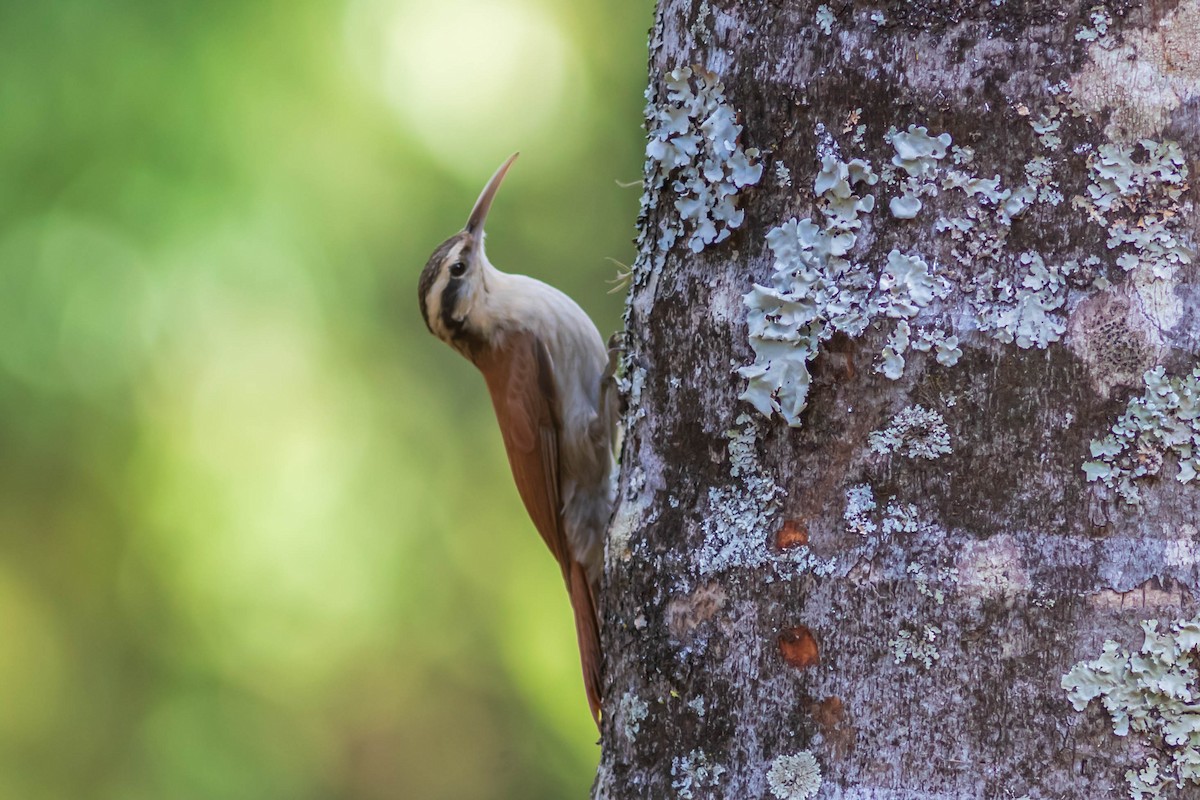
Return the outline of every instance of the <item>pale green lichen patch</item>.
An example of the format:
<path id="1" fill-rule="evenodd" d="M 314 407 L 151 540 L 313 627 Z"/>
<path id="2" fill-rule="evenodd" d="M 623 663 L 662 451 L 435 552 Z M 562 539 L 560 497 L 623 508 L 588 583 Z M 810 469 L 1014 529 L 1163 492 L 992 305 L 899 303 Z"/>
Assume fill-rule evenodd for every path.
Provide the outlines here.
<path id="1" fill-rule="evenodd" d="M 1067 319 L 1062 310 L 1067 300 L 1068 288 L 1067 279 L 1081 268 L 1077 261 L 1069 260 L 1061 264 L 1047 264 L 1037 252 L 1028 250 L 1015 259 L 1022 270 L 1014 280 L 989 267 L 978 277 L 976 291 L 969 297 L 979 328 L 1003 343 L 1015 343 L 1023 349 L 1035 348 L 1044 349 L 1051 343 L 1060 340 L 1066 331 Z"/>
<path id="2" fill-rule="evenodd" d="M 792 427 L 800 426 L 800 415 L 806 405 L 811 378 L 807 365 L 816 355 L 820 341 L 829 338 L 837 330 L 863 331 L 869 317 L 870 275 L 852 276 L 857 267 L 845 257 L 856 238 L 852 233 L 824 230 L 807 218 L 799 222 L 795 218 L 768 232 L 767 241 L 775 256 L 775 270 L 769 287 L 756 284 L 743 300 L 749 309 L 750 342 L 756 356 L 754 364 L 738 370 L 750 383 L 741 397 L 767 416 L 779 413 Z"/>
<path id="3" fill-rule="evenodd" d="M 920 665 L 926 669 L 931 669 L 934 663 L 940 660 L 941 656 L 936 643 L 938 638 L 941 634 L 941 630 L 937 625 L 926 624 L 918 631 L 902 630 L 888 643 L 893 651 L 894 664 L 904 664 L 910 662 Z"/>
<path id="4" fill-rule="evenodd" d="M 904 254 L 894 249 L 888 253 L 887 263 L 878 281 L 880 309 L 887 317 L 909 319 L 917 315 L 920 309 L 930 304 L 935 297 L 942 298 L 949 293 L 950 287 L 944 278 L 935 277 L 931 272 L 928 264 L 918 255 Z"/>
<path id="5" fill-rule="evenodd" d="M 923 206 L 921 200 L 914 194 L 907 194 L 891 198 L 889 202 L 889 209 L 894 217 L 900 219 L 914 219 Z"/>
<path id="6" fill-rule="evenodd" d="M 894 166 L 902 169 L 911 177 L 921 179 L 931 179 L 935 177 L 939 161 L 944 158 L 952 142 L 950 134 L 944 133 L 932 137 L 928 135 L 928 130 L 925 126 L 910 125 L 906 132 L 891 131 L 887 137 L 896 152 L 892 160 Z"/>
<path id="7" fill-rule="evenodd" d="M 808 800 L 816 796 L 821 787 L 822 779 L 820 767 L 814 755 L 806 750 L 795 754 L 778 756 L 772 762 L 767 774 L 768 787 L 773 797 L 779 800 Z"/>
<path id="8" fill-rule="evenodd" d="M 1059 116 L 1060 112 L 1057 105 L 1052 107 L 1047 113 L 1042 114 L 1036 119 L 1031 119 L 1030 123 L 1036 135 L 1041 146 L 1048 150 L 1055 151 L 1061 146 L 1062 140 L 1058 134 L 1061 123 Z"/>
<path id="9" fill-rule="evenodd" d="M 1129 652 L 1112 640 L 1106 641 L 1100 659 L 1076 664 L 1060 681 L 1076 711 L 1083 711 L 1091 701 L 1098 699 L 1111 717 L 1115 735 L 1126 736 L 1132 732 L 1151 741 L 1161 754 L 1147 757 L 1141 766 L 1125 773 L 1131 798 L 1162 797 L 1164 789 L 1200 786 L 1200 691 L 1200 619 L 1173 621 L 1160 633 L 1158 621 L 1150 620 L 1142 622 L 1144 641 L 1138 653 Z"/>
<path id="10" fill-rule="evenodd" d="M 901 320 L 892 331 L 887 340 L 882 352 L 882 359 L 877 369 L 891 380 L 897 380 L 902 376 L 906 362 L 903 355 L 907 350 L 911 342 L 911 328 L 907 321 Z"/>
<path id="11" fill-rule="evenodd" d="M 878 278 L 870 267 L 854 262 L 847 256 L 857 241 L 854 231 L 862 225 L 859 216 L 873 209 L 874 197 L 857 195 L 858 187 L 870 187 L 878 180 L 869 163 L 858 158 L 847 163 L 830 154 L 824 156 L 813 188 L 826 220 L 822 227 L 809 218 L 789 221 L 769 232 L 766 239 L 776 259 L 770 287 L 756 284 L 743 300 L 749 309 L 750 342 L 756 357 L 753 364 L 738 370 L 750 382 L 741 397 L 768 417 L 778 412 L 790 426 L 799 428 L 811 381 L 808 364 L 817 354 L 820 343 L 839 331 L 856 337 L 876 318 L 887 317 L 901 320 L 883 352 L 880 370 L 889 377 L 899 378 L 909 342 L 907 322 L 935 299 L 945 297 L 951 289 L 945 279 L 932 274 L 927 263 L 917 255 L 892 250 Z M 931 334 L 931 346 L 938 346 L 943 359 L 951 358 L 958 341 Z"/>
<path id="12" fill-rule="evenodd" d="M 832 26 L 835 19 L 834 13 L 828 5 L 823 4 L 818 7 L 816 13 L 815 20 L 818 27 L 823 34 L 827 36 L 831 34 L 832 30 Z"/>
<path id="13" fill-rule="evenodd" d="M 1091 42 L 1107 41 L 1109 29 L 1112 23 L 1112 19 L 1108 12 L 1103 6 L 1098 5 L 1092 7 L 1088 15 L 1088 23 L 1083 24 L 1076 30 L 1075 40 Z"/>
<path id="14" fill-rule="evenodd" d="M 1001 343 L 1042 350 L 1066 337 L 1072 311 L 1087 306 L 1088 295 L 1110 288 L 1107 265 L 1094 254 L 1081 260 L 1031 249 L 1012 253 L 1007 244 L 1015 220 L 1036 205 L 1059 206 L 1065 198 L 1055 177 L 1056 161 L 1087 157 L 1091 180 L 1086 193 L 1072 202 L 1105 227 L 1116 264 L 1131 275 L 1117 291 L 1129 296 L 1131 337 L 1161 351 L 1165 335 L 1183 318 L 1183 302 L 1174 290 L 1177 270 L 1193 262 L 1192 232 L 1185 226 L 1190 212 L 1182 200 L 1189 172 L 1178 144 L 1145 140 L 1132 144 L 1083 145 L 1059 157 L 1066 83 L 1049 87 L 1054 100 L 1039 114 L 1020 104 L 1044 153 L 1024 163 L 1024 174 L 1006 186 L 1006 177 L 976 175 L 974 151 L 914 123 L 905 132 L 892 127 L 884 137 L 896 152 L 877 174 L 865 159 L 844 160 L 824 125 L 817 125 L 819 169 L 813 188 L 818 216 L 790 220 L 767 234 L 774 258 L 772 279 L 744 296 L 754 362 L 738 371 L 749 382 L 741 397 L 768 417 L 778 414 L 792 427 L 800 427 L 811 384 L 809 366 L 824 342 L 838 332 L 855 338 L 886 317 L 894 320 L 874 368 L 892 380 L 903 377 L 909 352 L 936 352 L 936 362 L 950 367 L 962 356 L 958 337 L 978 330 Z M 866 192 L 878 182 L 890 188 L 888 206 L 893 217 L 916 220 L 930 198 L 937 198 L 943 212 L 932 228 L 949 239 L 949 256 L 958 265 L 944 272 L 934 269 L 946 245 L 940 242 L 928 256 L 892 248 L 883 267 L 860 263 L 853 254 L 866 216 L 873 212 L 876 198 Z M 964 311 L 946 331 L 944 314 L 957 304 Z M 942 326 L 920 325 L 922 316 Z M 843 132 L 858 122 L 854 113 Z"/>
<path id="15" fill-rule="evenodd" d="M 952 140 L 948 133 L 930 136 L 925 126 L 910 125 L 905 133 L 891 129 L 884 138 L 896 149 L 891 164 L 884 174 L 885 182 L 897 183 L 900 193 L 889 201 L 889 211 L 898 219 L 914 219 L 923 206 L 920 197 L 924 195 L 933 196 L 937 194 L 936 178 L 939 172 L 939 162 L 945 157 Z M 904 178 L 898 175 L 894 169 L 903 170 Z"/>
<path id="16" fill-rule="evenodd" d="M 939 606 L 944 605 L 946 594 L 944 588 L 939 588 L 936 584 L 950 586 L 958 583 L 958 569 L 951 567 L 939 567 L 932 576 L 926 572 L 924 567 L 916 562 L 907 564 L 906 572 L 911 578 L 919 594 L 932 600 Z M 931 580 L 936 583 L 931 587 Z"/>
<path id="17" fill-rule="evenodd" d="M 649 710 L 648 704 L 632 692 L 627 691 L 623 695 L 618 705 L 617 716 L 622 732 L 629 742 L 634 742 L 640 730 L 640 723 L 648 718 Z"/>
<path id="18" fill-rule="evenodd" d="M 851 231 L 861 228 L 860 214 L 870 213 L 874 207 L 874 195 L 858 196 L 854 190 L 860 186 L 871 187 L 879 181 L 867 160 L 853 159 L 847 163 L 831 153 L 821 158 L 821 166 L 813 185 L 818 206 L 827 219 L 827 228 L 832 230 Z"/>
<path id="19" fill-rule="evenodd" d="M 944 366 L 954 366 L 962 356 L 962 350 L 958 347 L 959 341 L 957 336 L 948 334 L 944 330 L 937 329 L 920 328 L 916 332 L 915 338 L 910 340 L 911 349 L 923 352 L 935 351 L 935 361 Z"/>
<path id="20" fill-rule="evenodd" d="M 920 405 L 914 405 L 906 408 L 895 415 L 885 429 L 870 433 L 868 440 L 871 450 L 881 455 L 890 455 L 894 453 L 910 458 L 933 460 L 946 453 L 951 452 L 949 431 L 940 413 Z"/>
<path id="21" fill-rule="evenodd" d="M 880 371 L 893 380 L 901 376 L 909 341 L 907 320 L 916 316 L 921 309 L 950 292 L 947 281 L 932 274 L 926 262 L 918 256 L 892 250 L 877 279 L 872 269 L 845 258 L 855 239 L 854 234 L 831 227 L 822 230 L 809 219 L 798 221 L 793 219 L 768 233 L 768 242 L 775 255 L 775 270 L 769 287 L 756 284 L 744 299 L 749 311 L 750 342 L 756 357 L 754 364 L 738 370 L 750 382 L 741 397 L 767 416 L 779 413 L 791 427 L 800 427 L 811 381 L 807 363 L 817 356 L 820 343 L 839 331 L 856 337 L 876 318 L 889 317 L 901 320 L 883 352 Z M 958 343 L 944 336 L 935 339 L 949 357 Z"/>
<path id="22" fill-rule="evenodd" d="M 1187 231 L 1181 227 L 1179 200 L 1188 187 L 1188 170 L 1182 150 L 1177 143 L 1142 140 L 1135 145 L 1102 144 L 1089 159 L 1092 180 L 1088 188 L 1089 198 L 1077 198 L 1076 205 L 1085 209 L 1093 219 L 1106 226 L 1110 236 L 1107 242 L 1109 249 L 1124 248 L 1116 263 L 1128 272 L 1140 268 L 1155 279 L 1170 279 L 1178 267 L 1191 263 L 1193 255 Z"/>
<path id="23" fill-rule="evenodd" d="M 1036 194 L 1036 201 L 1053 206 L 1061 204 L 1064 198 L 1058 183 L 1053 179 L 1053 164 L 1047 156 L 1034 156 L 1025 165 L 1026 183 Z"/>
<path id="24" fill-rule="evenodd" d="M 998 224 L 1004 226 L 1010 226 L 1013 219 L 1023 213 L 1036 200 L 1038 193 L 1036 188 L 1028 184 L 1024 184 L 1015 189 L 1002 187 L 1002 180 L 999 175 L 988 178 L 981 178 L 963 170 L 949 169 L 941 183 L 942 188 L 947 190 L 956 189 L 962 190 L 967 197 L 974 200 L 980 208 L 987 209 L 994 215 Z"/>
<path id="25" fill-rule="evenodd" d="M 1090 448 L 1093 459 L 1082 465 L 1089 481 L 1101 483 L 1114 490 L 1130 505 L 1140 505 L 1140 493 L 1135 481 L 1141 477 L 1157 475 L 1161 471 L 1166 455 L 1171 454 L 1177 458 L 1179 466 L 1176 478 L 1181 483 L 1190 483 L 1200 471 L 1200 366 L 1187 375 L 1168 377 L 1163 367 L 1158 366 L 1143 375 L 1145 390 L 1142 396 L 1131 399 L 1124 413 L 1111 428 L 1111 433 L 1102 440 L 1092 440 Z"/>
<path id="26" fill-rule="evenodd" d="M 704 789 L 717 787 L 721 776 L 727 771 L 721 764 L 711 763 L 702 749 L 693 749 L 689 754 L 673 758 L 671 767 L 672 787 L 676 792 L 678 797 L 687 800 L 696 797 L 696 791 Z"/>
<path id="27" fill-rule="evenodd" d="M 943 216 L 934 224 L 934 231 L 950 237 L 952 258 L 971 276 L 959 286 L 967 296 L 975 327 L 1003 343 L 1015 343 L 1022 348 L 1044 348 L 1063 337 L 1067 329 L 1068 278 L 1082 270 L 1079 263 L 1073 259 L 1051 261 L 1036 250 L 1013 255 L 1006 248 L 1012 222 L 1037 203 L 1059 205 L 1064 198 L 1053 176 L 1053 164 L 1047 156 L 1034 156 L 1025 166 L 1025 183 L 1006 188 L 1000 175 L 981 179 L 970 170 L 975 155 L 967 148 L 952 148 L 955 166 L 948 168 L 940 185 L 943 190 L 961 190 L 966 203 L 961 216 Z M 1044 147 L 1057 148 L 1057 106 L 1032 123 Z"/>
<path id="28" fill-rule="evenodd" d="M 738 207 L 739 191 L 758 182 L 764 170 L 755 149 L 744 149 L 739 141 L 743 128 L 737 123 L 735 110 L 726 103 L 723 87 L 716 75 L 699 67 L 682 67 L 666 75 L 666 103 L 647 107 L 648 133 L 645 193 L 643 197 L 643 211 L 655 208 L 660 190 L 666 189 L 678 214 L 678 224 L 665 223 L 662 227 L 657 245 L 660 250 L 668 250 L 679 237 L 685 237 L 689 248 L 698 253 L 707 245 L 722 242 L 744 221 L 744 211 Z"/>

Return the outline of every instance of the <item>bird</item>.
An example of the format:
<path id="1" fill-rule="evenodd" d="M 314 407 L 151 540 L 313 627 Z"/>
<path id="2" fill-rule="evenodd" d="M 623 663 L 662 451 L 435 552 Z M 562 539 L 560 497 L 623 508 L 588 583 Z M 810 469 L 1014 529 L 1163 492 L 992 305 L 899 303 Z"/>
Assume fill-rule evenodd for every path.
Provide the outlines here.
<path id="1" fill-rule="evenodd" d="M 428 260 L 419 279 L 418 294 L 421 313 L 429 331 L 475 365 L 482 374 L 492 402 L 515 485 L 532 522 L 559 565 L 573 611 L 587 699 L 595 723 L 600 726 L 603 662 L 597 605 L 603 566 L 605 533 L 615 498 L 615 451 L 618 439 L 619 394 L 615 377 L 617 357 L 606 345 L 594 323 L 575 301 L 556 288 L 531 277 L 501 271 L 490 262 L 484 249 L 486 218 L 501 183 L 519 154 L 515 152 L 497 169 L 480 194 L 463 229 L 440 244 Z"/>

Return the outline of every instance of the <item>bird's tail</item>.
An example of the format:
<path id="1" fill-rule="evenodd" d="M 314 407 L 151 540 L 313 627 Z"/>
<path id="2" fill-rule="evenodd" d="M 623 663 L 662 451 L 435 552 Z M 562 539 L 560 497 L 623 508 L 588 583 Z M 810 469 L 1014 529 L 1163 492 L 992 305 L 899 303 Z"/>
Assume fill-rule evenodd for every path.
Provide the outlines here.
<path id="1" fill-rule="evenodd" d="M 586 693 L 591 712 L 598 728 L 600 724 L 603 659 L 599 630 L 599 621 L 593 589 L 584 568 L 579 562 L 572 560 L 568 577 L 568 588 L 574 615 Z"/>

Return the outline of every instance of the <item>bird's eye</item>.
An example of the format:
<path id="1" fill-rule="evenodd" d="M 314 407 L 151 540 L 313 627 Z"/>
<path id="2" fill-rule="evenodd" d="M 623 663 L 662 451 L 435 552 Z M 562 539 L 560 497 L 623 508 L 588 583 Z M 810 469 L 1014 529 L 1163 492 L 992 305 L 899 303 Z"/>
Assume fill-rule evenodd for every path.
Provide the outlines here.
<path id="1" fill-rule="evenodd" d="M 450 272 L 451 276 L 457 278 L 463 276 L 467 270 L 467 263 L 459 261 L 453 264 L 450 268 Z"/>

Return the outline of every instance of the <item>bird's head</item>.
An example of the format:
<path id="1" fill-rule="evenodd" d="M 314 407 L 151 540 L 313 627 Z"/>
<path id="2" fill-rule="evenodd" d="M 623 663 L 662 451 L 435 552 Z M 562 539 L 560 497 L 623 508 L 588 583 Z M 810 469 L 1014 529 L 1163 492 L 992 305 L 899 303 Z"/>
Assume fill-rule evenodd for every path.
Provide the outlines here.
<path id="1" fill-rule="evenodd" d="M 471 315 L 479 309 L 480 301 L 488 291 L 489 273 L 495 274 L 484 252 L 484 223 L 493 200 L 506 173 L 518 154 L 514 153 L 494 173 L 477 200 L 464 228 L 442 243 L 432 254 L 420 276 L 418 291 L 421 312 L 427 326 L 434 335 L 460 350 L 469 344 L 472 327 Z"/>

